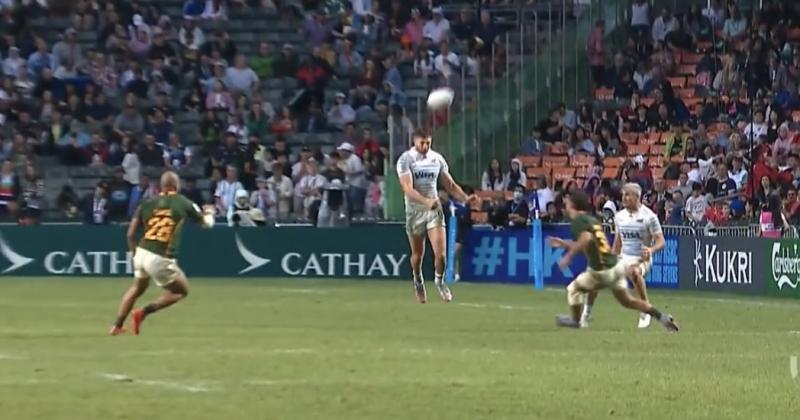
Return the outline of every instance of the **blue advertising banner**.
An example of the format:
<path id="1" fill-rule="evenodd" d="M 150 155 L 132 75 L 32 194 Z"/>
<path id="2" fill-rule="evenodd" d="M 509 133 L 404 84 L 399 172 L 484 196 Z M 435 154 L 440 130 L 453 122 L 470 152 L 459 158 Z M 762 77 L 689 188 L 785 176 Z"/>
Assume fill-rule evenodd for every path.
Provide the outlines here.
<path id="1" fill-rule="evenodd" d="M 533 247 L 530 229 L 496 231 L 475 229 L 470 232 L 464 245 L 462 276 L 465 280 L 519 283 L 532 283 L 534 278 Z M 646 280 L 648 286 L 656 288 L 678 288 L 678 237 L 667 236 L 665 249 L 655 255 L 652 271 Z M 544 282 L 548 285 L 566 285 L 586 268 L 586 260 L 582 255 L 575 257 L 569 267 L 562 270 L 557 265 L 566 250 L 553 248 L 545 241 L 542 254 Z M 573 239 L 568 225 L 546 225 L 542 226 L 542 237 L 554 236 L 569 239 Z"/>

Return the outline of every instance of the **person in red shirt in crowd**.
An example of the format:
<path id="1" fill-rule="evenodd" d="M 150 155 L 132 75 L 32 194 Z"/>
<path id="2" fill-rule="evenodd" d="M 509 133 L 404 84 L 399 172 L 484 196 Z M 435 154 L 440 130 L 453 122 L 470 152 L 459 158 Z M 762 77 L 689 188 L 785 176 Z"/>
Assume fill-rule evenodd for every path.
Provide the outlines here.
<path id="1" fill-rule="evenodd" d="M 784 212 L 790 224 L 797 224 L 800 220 L 800 199 L 798 199 L 798 191 L 796 187 L 792 186 L 787 189 L 786 198 L 784 206 Z"/>
<path id="2" fill-rule="evenodd" d="M 363 159 L 364 150 L 369 150 L 372 155 L 377 155 L 381 153 L 381 149 L 379 143 L 373 136 L 371 128 L 365 126 L 362 130 L 362 138 L 360 142 L 357 142 L 356 155 Z"/>
<path id="3" fill-rule="evenodd" d="M 109 157 L 109 148 L 106 142 L 101 138 L 99 134 L 94 134 L 92 137 L 91 143 L 84 148 L 85 160 L 88 164 L 94 166 L 107 164 Z"/>

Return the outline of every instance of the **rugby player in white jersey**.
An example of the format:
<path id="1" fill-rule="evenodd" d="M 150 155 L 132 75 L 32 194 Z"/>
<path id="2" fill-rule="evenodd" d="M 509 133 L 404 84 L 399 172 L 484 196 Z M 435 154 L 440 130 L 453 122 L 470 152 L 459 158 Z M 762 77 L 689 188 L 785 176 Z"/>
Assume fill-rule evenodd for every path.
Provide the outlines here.
<path id="1" fill-rule="evenodd" d="M 642 189 L 637 183 L 628 183 L 623 186 L 623 194 L 622 199 L 624 209 L 616 213 L 614 218 L 615 230 L 615 237 L 612 250 L 615 254 L 621 255 L 622 261 L 630 270 L 632 282 L 640 298 L 649 303 L 647 293 L 645 279 L 652 266 L 652 255 L 665 247 L 665 241 L 661 226 L 656 214 L 641 203 Z M 581 318 L 581 326 L 587 326 L 591 318 L 592 307 L 597 293 L 589 293 Z M 638 325 L 639 328 L 647 328 L 651 321 L 651 316 L 641 312 Z"/>
<path id="2" fill-rule="evenodd" d="M 419 129 L 414 134 L 414 146 L 399 157 L 397 163 L 397 172 L 404 195 L 406 223 L 406 230 L 411 249 L 410 263 L 412 270 L 414 288 L 418 302 L 425 303 L 427 298 L 421 267 L 423 259 L 426 238 L 430 240 L 434 256 L 435 284 L 443 301 L 449 302 L 454 298 L 443 279 L 446 262 L 446 243 L 445 216 L 438 197 L 438 179 L 442 179 L 442 186 L 456 201 L 471 202 L 475 200 L 475 196 L 467 196 L 450 175 L 446 161 L 441 155 L 431 149 L 431 136 Z"/>

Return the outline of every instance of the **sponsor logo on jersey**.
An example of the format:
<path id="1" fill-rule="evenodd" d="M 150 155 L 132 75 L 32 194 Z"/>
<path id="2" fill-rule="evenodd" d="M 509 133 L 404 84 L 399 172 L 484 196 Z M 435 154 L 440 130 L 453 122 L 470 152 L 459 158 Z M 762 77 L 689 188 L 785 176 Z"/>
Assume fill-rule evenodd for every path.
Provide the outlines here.
<path id="1" fill-rule="evenodd" d="M 413 172 L 414 179 L 433 179 L 438 175 L 434 172 L 430 171 L 417 171 Z"/>

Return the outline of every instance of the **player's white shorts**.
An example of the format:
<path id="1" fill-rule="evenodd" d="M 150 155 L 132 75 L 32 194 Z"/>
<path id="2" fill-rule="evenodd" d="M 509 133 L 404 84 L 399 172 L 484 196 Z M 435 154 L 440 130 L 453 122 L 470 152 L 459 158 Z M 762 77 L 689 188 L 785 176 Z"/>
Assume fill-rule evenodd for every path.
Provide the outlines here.
<path id="1" fill-rule="evenodd" d="M 652 268 L 652 258 L 644 261 L 641 257 L 622 255 L 621 260 L 625 265 L 626 269 L 629 268 L 638 271 L 643 278 L 648 275 Z"/>
<path id="2" fill-rule="evenodd" d="M 179 276 L 183 277 L 183 273 L 175 259 L 167 258 L 142 248 L 138 247 L 134 256 L 133 262 L 134 268 L 134 275 L 136 279 L 140 279 L 151 278 L 156 285 L 163 287 L 168 285 L 176 280 Z"/>
<path id="3" fill-rule="evenodd" d="M 446 226 L 444 213 L 441 207 L 434 210 L 406 210 L 406 231 L 409 235 L 416 236 L 424 236 L 429 230 Z"/>

